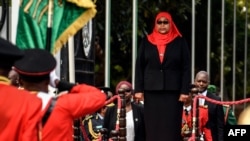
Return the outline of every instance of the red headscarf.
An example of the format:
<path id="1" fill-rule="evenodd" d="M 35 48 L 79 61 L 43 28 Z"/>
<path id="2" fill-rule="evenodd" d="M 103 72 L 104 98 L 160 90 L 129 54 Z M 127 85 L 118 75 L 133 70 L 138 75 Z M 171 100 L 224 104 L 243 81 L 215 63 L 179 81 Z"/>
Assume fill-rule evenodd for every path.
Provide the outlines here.
<path id="1" fill-rule="evenodd" d="M 176 26 L 172 19 L 171 15 L 167 12 L 161 12 L 156 16 L 155 21 L 155 26 L 152 33 L 147 36 L 148 40 L 153 44 L 156 45 L 159 51 L 159 53 L 162 52 L 164 53 L 165 51 L 166 45 L 176 38 L 176 37 L 180 36 L 180 37 L 182 36 Z M 169 22 L 170 26 L 169 32 L 165 34 L 163 34 L 159 33 L 156 26 L 157 22 L 161 17 L 165 17 Z M 160 55 L 160 59 L 162 63 L 163 56 L 161 57 Z"/>
<path id="2" fill-rule="evenodd" d="M 126 84 L 132 91 L 132 84 L 130 82 L 126 81 L 120 81 L 116 86 L 116 94 L 118 94 L 118 91 L 121 85 Z"/>

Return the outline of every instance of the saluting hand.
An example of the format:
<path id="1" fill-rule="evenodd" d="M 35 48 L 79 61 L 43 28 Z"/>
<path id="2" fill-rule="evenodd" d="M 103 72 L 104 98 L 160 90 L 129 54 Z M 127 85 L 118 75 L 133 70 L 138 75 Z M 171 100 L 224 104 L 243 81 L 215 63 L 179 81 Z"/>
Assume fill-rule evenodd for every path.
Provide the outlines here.
<path id="1" fill-rule="evenodd" d="M 188 97 L 188 95 L 184 94 L 180 94 L 179 101 L 183 102 L 187 102 L 186 101 Z"/>

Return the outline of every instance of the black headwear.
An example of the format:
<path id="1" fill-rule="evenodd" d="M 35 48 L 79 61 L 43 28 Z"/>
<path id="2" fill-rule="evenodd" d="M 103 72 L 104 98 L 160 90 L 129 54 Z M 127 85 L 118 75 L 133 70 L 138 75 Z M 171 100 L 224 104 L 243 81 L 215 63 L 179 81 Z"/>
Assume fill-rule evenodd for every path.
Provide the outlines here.
<path id="1" fill-rule="evenodd" d="M 113 95 L 111 88 L 107 87 L 99 87 L 99 89 L 105 93 L 107 97 L 106 100 L 108 100 L 113 96 L 112 93 Z M 114 106 L 114 105 L 113 101 L 112 103 L 105 105 L 108 107 Z"/>
<path id="2" fill-rule="evenodd" d="M 21 78 L 31 82 L 38 82 L 44 79 L 49 79 L 49 75 L 51 71 L 55 69 L 56 65 L 56 60 L 53 55 L 49 52 L 45 50 L 39 49 L 27 49 L 26 51 L 25 49 L 25 54 L 23 58 L 15 62 L 14 67 L 14 68 L 19 74 Z"/>
<path id="3" fill-rule="evenodd" d="M 23 57 L 24 53 L 22 50 L 21 50 L 16 46 L 7 40 L 4 39 L 0 37 L 0 66 L 1 68 L 5 68 L 9 69 L 13 66 L 14 62 L 22 57 Z"/>
<path id="4" fill-rule="evenodd" d="M 110 91 L 112 94 L 111 88 L 107 87 L 99 87 L 99 89 L 105 93 L 107 97 L 108 100 L 110 98 L 109 93 Z"/>

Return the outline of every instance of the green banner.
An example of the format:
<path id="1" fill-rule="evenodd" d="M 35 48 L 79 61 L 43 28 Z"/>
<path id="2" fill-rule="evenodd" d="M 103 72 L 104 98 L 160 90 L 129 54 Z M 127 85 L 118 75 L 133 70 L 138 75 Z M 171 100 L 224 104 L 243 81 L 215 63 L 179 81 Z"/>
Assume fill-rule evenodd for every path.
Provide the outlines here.
<path id="1" fill-rule="evenodd" d="M 89 20 L 94 17 L 96 13 L 95 4 L 90 0 L 53 0 L 52 17 L 52 24 L 51 45 L 51 49 L 50 51 L 54 54 L 58 52 L 67 41 L 69 37 L 74 35 L 78 31 L 85 25 L 86 25 Z M 37 48 L 46 49 L 46 41 L 48 21 L 48 11 L 49 7 L 48 2 L 50 0 L 21 0 L 20 3 L 19 15 L 17 28 L 16 45 L 23 49 L 33 48 Z"/>

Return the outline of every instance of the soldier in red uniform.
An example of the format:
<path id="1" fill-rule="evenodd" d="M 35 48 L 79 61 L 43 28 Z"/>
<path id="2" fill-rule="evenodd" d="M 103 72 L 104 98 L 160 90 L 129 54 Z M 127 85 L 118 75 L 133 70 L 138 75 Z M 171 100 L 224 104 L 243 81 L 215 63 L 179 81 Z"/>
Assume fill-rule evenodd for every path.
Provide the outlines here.
<path id="1" fill-rule="evenodd" d="M 53 55 L 45 50 L 37 49 L 29 49 L 25 51 L 25 56 L 20 60 L 16 62 L 14 66 L 14 70 L 19 73 L 20 82 L 24 89 L 31 91 L 35 94 L 43 99 L 44 108 L 42 112 L 44 115 L 43 121 L 42 140 L 45 141 L 73 141 L 73 127 L 73 120 L 84 116 L 93 113 L 105 105 L 106 95 L 97 88 L 96 87 L 84 84 L 77 84 L 79 85 L 64 83 L 60 80 L 56 85 L 60 90 L 62 86 L 69 91 L 65 94 L 55 97 L 48 95 L 48 87 L 50 80 L 50 73 L 55 69 L 56 65 L 56 61 Z"/>
<path id="2" fill-rule="evenodd" d="M 10 85 L 10 81 L 7 77 L 10 70 L 15 61 L 19 59 L 23 56 L 23 52 L 19 50 L 16 46 L 5 40 L 0 37 L 0 141 L 36 141 L 40 140 L 39 135 L 39 128 L 41 117 L 40 112 L 42 104 L 41 100 L 35 96 L 31 95 L 27 91 L 21 90 L 16 87 Z"/>
<path id="3" fill-rule="evenodd" d="M 192 123 L 192 104 L 193 93 L 190 92 L 189 96 L 186 102 L 184 102 L 182 118 L 182 128 L 181 132 L 183 137 L 183 141 L 187 141 L 191 136 L 193 126 Z M 197 128 L 199 128 L 198 133 L 199 131 L 200 137 L 198 138 L 203 138 L 204 140 L 205 141 L 212 141 L 212 137 L 210 129 L 206 127 L 206 125 L 208 121 L 208 111 L 207 106 L 203 106 L 203 105 L 198 107 L 199 109 L 199 118 L 197 118 L 199 127 Z"/>

